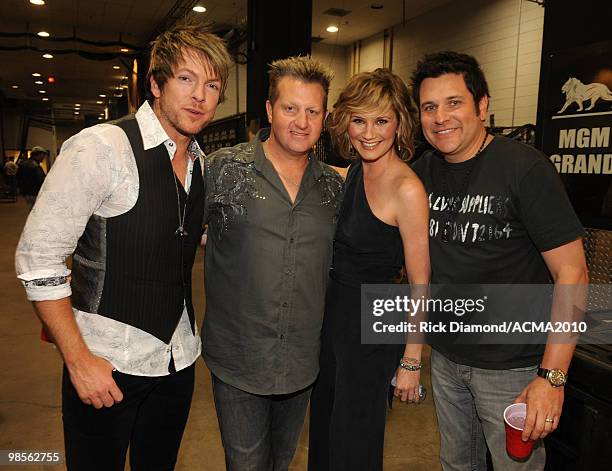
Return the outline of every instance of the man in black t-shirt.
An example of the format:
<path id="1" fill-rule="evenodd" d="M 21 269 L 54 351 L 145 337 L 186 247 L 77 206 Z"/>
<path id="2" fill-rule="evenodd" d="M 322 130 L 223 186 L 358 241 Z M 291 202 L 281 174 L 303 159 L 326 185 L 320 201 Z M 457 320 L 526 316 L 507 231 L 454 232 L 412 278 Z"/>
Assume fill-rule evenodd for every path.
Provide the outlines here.
<path id="1" fill-rule="evenodd" d="M 413 94 L 418 105 L 424 135 L 435 150 L 428 152 L 412 166 L 424 183 L 430 199 L 430 248 L 433 284 L 545 284 L 553 280 L 556 285 L 579 285 L 587 283 L 587 270 L 581 239 L 583 231 L 557 174 L 546 157 L 533 148 L 505 138 L 488 135 L 484 125 L 489 101 L 488 87 L 482 70 L 473 57 L 451 51 L 426 55 L 412 74 Z M 488 446 L 496 470 L 542 470 L 545 462 L 544 448 L 537 444 L 528 461 L 518 462 L 509 457 L 505 449 L 503 409 L 513 402 L 527 402 L 527 417 L 522 439 L 539 440 L 557 428 L 562 410 L 565 380 L 574 349 L 573 343 L 550 343 L 543 345 L 474 345 L 434 341 L 432 356 L 432 382 L 441 438 L 441 459 L 444 470 L 486 469 L 486 450 Z M 555 312 L 543 314 L 549 319 Z"/>

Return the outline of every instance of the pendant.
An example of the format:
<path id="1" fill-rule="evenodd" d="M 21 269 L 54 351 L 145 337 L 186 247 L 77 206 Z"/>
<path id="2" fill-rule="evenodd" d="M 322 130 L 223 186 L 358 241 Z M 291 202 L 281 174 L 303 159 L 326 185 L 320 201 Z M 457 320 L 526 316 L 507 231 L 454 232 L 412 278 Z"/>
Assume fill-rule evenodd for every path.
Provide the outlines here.
<path id="1" fill-rule="evenodd" d="M 182 237 L 184 237 L 188 235 L 188 232 L 185 230 L 184 229 L 182 225 L 178 227 L 175 232 L 175 235 Z"/>

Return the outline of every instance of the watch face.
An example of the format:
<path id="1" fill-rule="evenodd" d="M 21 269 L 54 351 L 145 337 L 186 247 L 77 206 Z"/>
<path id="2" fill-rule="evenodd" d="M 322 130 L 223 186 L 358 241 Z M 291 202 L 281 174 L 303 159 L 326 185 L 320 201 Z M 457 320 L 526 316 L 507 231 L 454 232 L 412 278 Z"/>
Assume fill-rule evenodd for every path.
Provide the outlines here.
<path id="1" fill-rule="evenodd" d="M 554 369 L 549 372 L 548 378 L 550 382 L 553 386 L 561 386 L 565 384 L 566 380 L 566 376 L 564 372 L 562 370 L 558 369 Z"/>

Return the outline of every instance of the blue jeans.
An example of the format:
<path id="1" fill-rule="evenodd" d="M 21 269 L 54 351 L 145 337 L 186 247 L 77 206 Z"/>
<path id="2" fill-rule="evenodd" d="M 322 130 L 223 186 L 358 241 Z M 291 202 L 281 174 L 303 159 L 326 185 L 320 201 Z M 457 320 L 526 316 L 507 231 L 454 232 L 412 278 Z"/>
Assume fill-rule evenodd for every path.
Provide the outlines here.
<path id="1" fill-rule="evenodd" d="M 295 452 L 303 424 L 310 395 L 311 388 L 284 395 L 256 395 L 235 388 L 212 375 L 213 393 L 225 455 L 227 471 L 287 471 Z"/>
<path id="2" fill-rule="evenodd" d="M 444 471 L 486 471 L 486 451 L 488 446 L 495 471 L 537 471 L 545 469 L 545 451 L 542 441 L 537 442 L 529 459 L 523 463 L 510 458 L 505 449 L 505 434 L 503 411 L 536 376 L 537 366 L 505 370 L 494 370 L 471 367 L 453 362 L 432 348 L 431 363 L 432 386 L 440 434 L 440 459 Z"/>

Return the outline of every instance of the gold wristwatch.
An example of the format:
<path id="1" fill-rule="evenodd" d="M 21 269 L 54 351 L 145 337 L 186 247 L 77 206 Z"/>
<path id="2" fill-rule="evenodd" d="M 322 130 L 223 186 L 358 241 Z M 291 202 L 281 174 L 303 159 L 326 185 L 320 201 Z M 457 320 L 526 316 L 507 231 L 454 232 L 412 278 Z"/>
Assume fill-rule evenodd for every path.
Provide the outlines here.
<path id="1" fill-rule="evenodd" d="M 567 374 L 563 370 L 559 369 L 547 369 L 539 367 L 537 371 L 537 375 L 545 379 L 554 387 L 560 387 L 565 385 L 567 381 Z"/>

